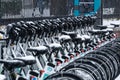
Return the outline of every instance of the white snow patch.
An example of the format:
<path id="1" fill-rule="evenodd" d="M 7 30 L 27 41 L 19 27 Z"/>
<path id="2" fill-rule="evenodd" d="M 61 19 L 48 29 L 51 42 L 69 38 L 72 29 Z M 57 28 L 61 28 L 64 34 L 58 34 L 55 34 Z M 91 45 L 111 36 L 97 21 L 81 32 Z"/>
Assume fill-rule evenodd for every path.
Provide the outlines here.
<path id="1" fill-rule="evenodd" d="M 63 47 L 61 45 L 57 43 L 52 43 L 54 44 L 50 44 L 50 47 L 53 47 L 58 48 Z"/>
<path id="2" fill-rule="evenodd" d="M 114 19 L 108 19 L 110 20 L 106 19 L 103 19 L 103 25 L 109 25 L 113 23 L 119 25 L 120 25 L 120 20 Z"/>
<path id="3" fill-rule="evenodd" d="M 61 40 L 64 39 L 62 40 L 71 39 L 70 36 L 66 35 L 63 35 L 59 37 L 59 40 Z"/>
<path id="4" fill-rule="evenodd" d="M 41 50 L 47 50 L 48 48 L 44 46 L 39 46 L 37 47 L 30 47 L 30 49 Z"/>
<path id="5" fill-rule="evenodd" d="M 5 75 L 0 74 L 0 80 L 5 80 L 6 79 Z"/>

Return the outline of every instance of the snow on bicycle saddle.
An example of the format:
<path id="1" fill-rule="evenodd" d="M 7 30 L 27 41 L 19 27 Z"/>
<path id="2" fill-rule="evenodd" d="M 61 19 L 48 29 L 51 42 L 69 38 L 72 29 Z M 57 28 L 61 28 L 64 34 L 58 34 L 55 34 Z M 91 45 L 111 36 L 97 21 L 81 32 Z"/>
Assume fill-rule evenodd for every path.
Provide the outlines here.
<path id="1" fill-rule="evenodd" d="M 63 35 L 59 37 L 59 40 L 70 40 L 71 39 L 70 36 L 66 35 Z"/>
<path id="2" fill-rule="evenodd" d="M 3 65 L 7 68 L 6 69 L 10 70 L 15 68 L 24 67 L 25 65 L 25 63 L 23 61 L 19 60 L 0 60 L 0 63 L 5 64 Z"/>
<path id="3" fill-rule="evenodd" d="M 99 31 L 101 30 L 91 30 L 87 32 L 90 32 L 88 33 L 95 35 L 99 34 Z"/>
<path id="4" fill-rule="evenodd" d="M 61 63 L 63 62 L 63 61 L 57 58 L 57 59 L 54 60 Z"/>
<path id="5" fill-rule="evenodd" d="M 58 43 L 53 43 L 49 45 L 50 48 L 54 48 L 54 49 L 63 47 Z"/>
<path id="6" fill-rule="evenodd" d="M 103 29 L 105 30 L 100 30 L 99 33 L 102 34 L 107 34 L 105 33 L 110 32 L 110 29 Z"/>
<path id="7" fill-rule="evenodd" d="M 6 80 L 6 79 L 5 75 L 0 74 L 0 80 Z"/>
<path id="8" fill-rule="evenodd" d="M 63 55 L 62 58 L 63 59 L 70 59 L 68 57 Z"/>
<path id="9" fill-rule="evenodd" d="M 106 31 L 104 30 L 108 31 L 113 31 L 113 29 L 109 28 L 103 30 Z"/>
<path id="10" fill-rule="evenodd" d="M 83 38 L 78 34 L 77 35 L 74 39 L 77 40 L 77 39 L 80 40 Z"/>
<path id="11" fill-rule="evenodd" d="M 105 30 L 91 30 L 87 32 L 91 33 L 93 35 L 97 35 L 107 33 L 105 32 L 109 32 Z"/>
<path id="12" fill-rule="evenodd" d="M 71 32 L 63 31 L 62 34 L 67 35 L 68 35 L 72 38 L 76 37 L 77 35 L 77 33 L 75 32 Z"/>
<path id="13" fill-rule="evenodd" d="M 32 21 L 27 21 L 26 23 L 33 25 L 32 24 L 34 25 L 35 23 Z"/>
<path id="14" fill-rule="evenodd" d="M 82 36 L 78 34 L 77 35 L 75 38 L 75 39 L 79 39 L 84 40 L 86 36 L 87 38 L 87 35 L 82 35 Z"/>
<path id="15" fill-rule="evenodd" d="M 104 25 L 97 25 L 96 27 L 100 29 L 106 29 L 108 27 Z"/>
<path id="16" fill-rule="evenodd" d="M 118 23 L 112 23 L 110 24 L 115 26 L 113 27 L 119 27 L 120 25 L 119 21 Z"/>
<path id="17" fill-rule="evenodd" d="M 44 46 L 40 46 L 36 47 L 31 47 L 26 50 L 31 51 L 32 51 L 36 52 L 40 54 L 46 54 L 44 53 L 48 52 L 48 48 Z"/>
<path id="18" fill-rule="evenodd" d="M 32 56 L 27 56 L 25 57 L 18 57 L 14 59 L 16 60 L 20 60 L 24 62 L 26 66 L 27 65 L 31 65 L 36 63 L 36 61 L 34 57 Z"/>
<path id="19" fill-rule="evenodd" d="M 75 42 L 79 42 L 79 43 L 83 42 L 84 38 L 78 34 L 77 35 L 75 38 L 74 37 L 72 41 Z"/>
<path id="20" fill-rule="evenodd" d="M 105 33 L 110 32 L 108 33 L 113 33 L 113 29 L 109 28 L 102 30 L 101 33 Z"/>
<path id="21" fill-rule="evenodd" d="M 112 25 L 108 25 L 107 28 L 112 29 L 115 27 Z"/>
<path id="22" fill-rule="evenodd" d="M 102 33 L 108 33 L 106 32 L 113 33 L 113 29 L 109 28 L 103 30 L 101 31 L 105 31 Z"/>
<path id="23" fill-rule="evenodd" d="M 63 35 L 59 37 L 59 40 L 63 42 L 67 42 L 71 40 L 70 36 L 66 35 Z"/>
<path id="24" fill-rule="evenodd" d="M 81 37 L 85 38 L 86 39 L 91 39 L 89 35 L 82 35 Z"/>

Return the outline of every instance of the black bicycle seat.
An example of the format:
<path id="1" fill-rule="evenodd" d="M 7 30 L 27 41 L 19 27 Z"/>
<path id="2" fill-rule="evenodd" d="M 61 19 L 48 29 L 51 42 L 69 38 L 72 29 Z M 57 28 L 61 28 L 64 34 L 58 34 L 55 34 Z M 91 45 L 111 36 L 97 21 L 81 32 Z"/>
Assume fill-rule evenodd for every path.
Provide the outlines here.
<path id="1" fill-rule="evenodd" d="M 107 29 L 107 26 L 103 25 L 97 25 L 96 28 L 98 29 L 102 29 L 100 30 L 104 29 Z"/>
<path id="2" fill-rule="evenodd" d="M 108 32 L 107 30 L 92 30 L 87 32 L 91 33 L 93 35 L 97 35 L 104 34 Z"/>
<path id="3" fill-rule="evenodd" d="M 23 61 L 19 60 L 0 60 L 0 63 L 5 64 L 3 65 L 7 68 L 6 69 L 10 70 L 16 68 L 24 67 L 25 65 L 25 63 Z"/>
<path id="4" fill-rule="evenodd" d="M 86 39 L 90 39 L 92 38 L 88 35 L 84 35 L 80 36 Z"/>
<path id="5" fill-rule="evenodd" d="M 99 31 L 100 34 L 104 34 L 110 31 L 106 30 L 108 29 Z"/>
<path id="6" fill-rule="evenodd" d="M 89 30 L 88 32 L 93 35 L 97 35 L 100 34 L 100 31 L 98 30 Z"/>
<path id="7" fill-rule="evenodd" d="M 62 56 L 62 59 L 70 59 L 66 56 Z"/>
<path id="8" fill-rule="evenodd" d="M 5 34 L 5 32 L 1 30 L 0 31 L 1 34 Z"/>
<path id="9" fill-rule="evenodd" d="M 40 46 L 36 47 L 31 47 L 26 50 L 35 52 L 35 55 L 44 54 L 48 52 L 48 48 L 44 46 Z"/>
<path id="10" fill-rule="evenodd" d="M 79 35 L 78 34 L 75 38 L 74 37 L 72 41 L 75 42 L 81 43 L 82 41 L 82 37 Z"/>
<path id="11" fill-rule="evenodd" d="M 105 28 L 106 32 L 113 33 L 113 29 L 106 29 Z"/>
<path id="12" fill-rule="evenodd" d="M 111 23 L 111 25 L 113 25 L 115 27 L 119 27 L 120 25 L 119 23 Z"/>
<path id="13" fill-rule="evenodd" d="M 60 49 L 62 46 L 59 44 L 57 43 L 53 43 L 49 45 L 50 48 L 55 49 Z"/>
<path id="14" fill-rule="evenodd" d="M 62 42 L 67 42 L 71 41 L 71 40 L 70 36 L 66 35 L 63 35 L 59 37 L 59 40 Z"/>
<path id="15" fill-rule="evenodd" d="M 68 35 L 72 38 L 76 37 L 77 35 L 77 33 L 75 32 L 71 32 L 63 31 L 62 34 L 67 35 Z"/>
<path id="16" fill-rule="evenodd" d="M 21 76 L 17 79 L 20 80 L 26 80 L 28 79 Z"/>
<path id="17" fill-rule="evenodd" d="M 75 54 L 76 53 L 69 53 L 68 56 L 71 56 Z"/>
<path id="18" fill-rule="evenodd" d="M 59 59 L 55 59 L 56 62 L 58 62 L 62 63 L 63 61 Z"/>
<path id="19" fill-rule="evenodd" d="M 27 56 L 25 57 L 18 57 L 14 59 L 16 60 L 20 60 L 24 62 L 26 66 L 27 65 L 32 65 L 36 63 L 36 61 L 34 57 L 32 56 Z"/>

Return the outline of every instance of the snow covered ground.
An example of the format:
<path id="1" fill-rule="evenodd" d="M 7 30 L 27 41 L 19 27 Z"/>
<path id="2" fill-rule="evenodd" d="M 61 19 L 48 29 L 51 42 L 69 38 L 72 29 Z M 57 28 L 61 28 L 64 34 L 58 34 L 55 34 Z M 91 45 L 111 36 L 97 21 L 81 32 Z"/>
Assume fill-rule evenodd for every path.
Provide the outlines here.
<path id="1" fill-rule="evenodd" d="M 120 18 L 119 20 L 115 19 L 111 19 L 107 20 L 109 19 L 104 19 L 103 21 L 103 25 L 110 25 L 111 23 L 115 23 L 120 24 Z"/>
<path id="2" fill-rule="evenodd" d="M 106 20 L 105 18 L 103 21 L 103 25 L 110 25 L 112 23 L 120 24 L 120 20 L 114 19 Z M 120 80 L 120 75 L 115 79 L 116 80 Z"/>

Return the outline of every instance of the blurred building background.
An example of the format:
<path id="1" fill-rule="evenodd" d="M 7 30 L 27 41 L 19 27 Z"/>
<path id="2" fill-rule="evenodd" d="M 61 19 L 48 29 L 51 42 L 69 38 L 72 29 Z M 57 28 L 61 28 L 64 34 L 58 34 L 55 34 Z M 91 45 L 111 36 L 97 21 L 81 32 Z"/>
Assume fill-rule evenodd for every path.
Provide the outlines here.
<path id="1" fill-rule="evenodd" d="M 102 1 L 103 7 L 103 14 L 104 18 L 107 18 L 105 19 L 110 18 L 118 18 L 119 20 L 120 16 L 120 0 L 102 0 L 103 2 Z"/>
<path id="2" fill-rule="evenodd" d="M 81 15 L 85 13 L 90 11 L 94 11 L 94 5 L 95 7 L 94 1 L 96 0 L 0 0 L 0 18 L 3 19 L 9 19 L 13 20 L 11 19 L 22 18 L 28 18 L 41 17 L 45 17 L 62 16 L 74 16 L 74 12 L 75 10 L 77 14 L 77 11 L 75 9 L 81 10 L 80 11 L 80 15 Z M 101 1 L 102 5 L 101 3 L 101 9 L 98 10 L 98 16 L 101 18 L 109 19 L 110 18 L 118 18 L 119 20 L 120 16 L 120 11 L 119 7 L 120 5 L 120 1 L 118 0 L 101 0 L 102 2 Z M 76 1 L 81 2 L 77 4 L 79 6 L 76 6 Z M 89 1 L 89 4 L 86 4 L 88 3 Z M 85 1 L 86 3 L 84 3 Z M 78 13 L 77 15 L 79 15 Z"/>
<path id="3" fill-rule="evenodd" d="M 62 15 L 68 15 L 67 9 L 68 7 L 69 6 L 69 11 L 71 7 L 68 5 L 69 2 L 70 4 L 70 0 L 0 0 L 0 18 L 6 19 L 7 18 L 20 18 L 35 17 L 47 16 Z M 72 2 L 74 1 L 72 0 L 71 0 Z"/>
<path id="4" fill-rule="evenodd" d="M 1 0 L 0 3 L 0 17 L 3 18 L 21 18 L 30 17 L 45 16 L 49 16 L 50 14 L 49 7 L 48 9 L 49 2 L 48 1 L 50 0 Z M 42 15 L 43 14 L 45 15 Z"/>

